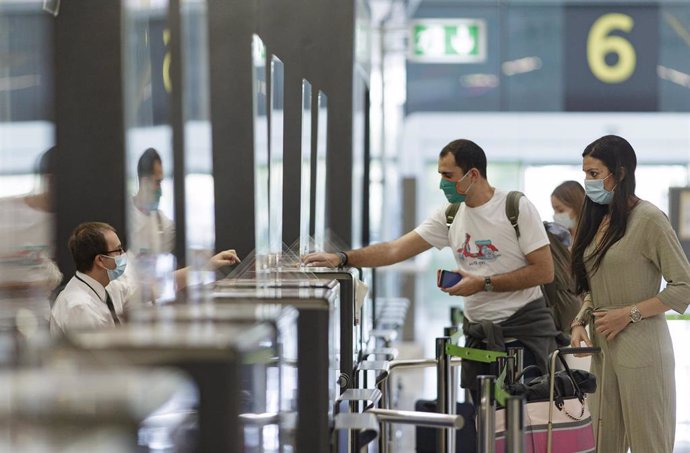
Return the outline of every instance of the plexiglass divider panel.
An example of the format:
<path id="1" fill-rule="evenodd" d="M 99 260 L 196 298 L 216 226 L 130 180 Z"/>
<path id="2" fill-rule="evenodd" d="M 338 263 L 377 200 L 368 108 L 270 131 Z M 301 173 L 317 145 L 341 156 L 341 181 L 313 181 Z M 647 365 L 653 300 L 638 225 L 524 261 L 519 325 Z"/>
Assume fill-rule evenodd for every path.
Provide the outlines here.
<path id="1" fill-rule="evenodd" d="M 167 13 L 169 1 L 162 0 L 153 4 L 146 0 L 125 0 L 123 12 L 124 46 L 123 63 L 125 74 L 126 173 L 127 179 L 125 198 L 126 202 L 128 265 L 125 275 L 138 289 L 137 298 L 146 301 L 156 301 L 173 300 L 175 292 L 172 272 L 176 267 L 174 214 L 172 128 L 170 124 L 171 95 L 170 62 L 170 32 Z"/>
<path id="2" fill-rule="evenodd" d="M 48 333 L 49 301 L 50 292 L 62 281 L 62 275 L 54 259 L 55 254 L 54 175 L 59 152 L 55 147 L 55 127 L 51 113 L 54 109 L 53 60 L 54 46 L 54 18 L 41 9 L 41 3 L 36 1 L 0 2 L 0 268 L 0 344 L 4 345 L 0 360 L 1 365 L 16 361 L 15 354 L 35 336 Z M 33 328 L 25 329 L 20 326 L 22 319 L 29 324 Z"/>
<path id="3" fill-rule="evenodd" d="M 183 97 L 185 152 L 185 197 L 187 262 L 191 268 L 188 277 L 187 299 L 194 303 L 206 300 L 209 294 L 204 291 L 204 285 L 213 282 L 216 273 L 207 266 L 208 261 L 213 255 L 215 248 L 215 222 L 213 169 L 211 147 L 210 96 L 208 39 L 207 20 L 208 11 L 207 0 L 181 0 L 182 39 L 184 84 Z"/>
<path id="4" fill-rule="evenodd" d="M 315 202 L 315 210 L 314 214 L 315 218 L 314 243 L 315 250 L 320 251 L 324 250 L 324 246 L 326 225 L 326 170 L 327 148 L 328 112 L 328 100 L 327 95 L 323 92 L 319 90 L 318 97 L 317 140 L 316 155 Z"/>
<path id="5" fill-rule="evenodd" d="M 300 208 L 300 220 L 298 256 L 304 255 L 310 251 L 311 241 L 309 234 L 309 229 L 311 218 L 311 205 L 310 201 L 311 191 L 311 170 L 312 140 L 312 88 L 311 84 L 308 80 L 302 79 L 302 115 L 301 138 L 301 163 Z"/>
<path id="6" fill-rule="evenodd" d="M 370 182 L 364 180 L 365 168 L 365 148 L 364 144 L 365 136 L 365 111 L 366 105 L 364 96 L 366 92 L 366 81 L 359 73 L 359 71 L 355 71 L 353 95 L 353 116 L 352 179 L 352 235 L 351 248 L 357 248 L 361 246 L 363 215 L 363 204 L 364 185 Z"/>
<path id="7" fill-rule="evenodd" d="M 277 57 L 272 54 L 271 59 L 270 93 L 269 132 L 270 142 L 269 151 L 269 266 L 275 269 L 279 267 L 282 251 L 283 181 L 283 159 L 284 129 L 283 125 L 284 117 L 284 63 Z"/>
<path id="8" fill-rule="evenodd" d="M 254 35 L 252 44 L 253 60 L 253 86 L 254 108 L 253 116 L 254 140 L 255 222 L 255 246 L 253 259 L 257 279 L 263 279 L 268 268 L 269 240 L 269 136 L 267 106 L 267 92 L 266 49 L 259 35 Z"/>

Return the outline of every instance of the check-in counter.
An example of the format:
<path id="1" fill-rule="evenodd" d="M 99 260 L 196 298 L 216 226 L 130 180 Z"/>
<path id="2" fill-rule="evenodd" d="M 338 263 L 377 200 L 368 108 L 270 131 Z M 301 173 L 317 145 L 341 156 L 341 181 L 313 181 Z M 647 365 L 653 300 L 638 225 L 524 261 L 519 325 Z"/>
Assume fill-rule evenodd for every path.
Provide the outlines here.
<path id="1" fill-rule="evenodd" d="M 355 297 L 356 283 L 360 278 L 359 270 L 355 268 L 334 269 L 330 268 L 310 268 L 304 272 L 288 268 L 274 272 L 275 279 L 263 283 L 268 286 L 286 288 L 310 286 L 315 287 L 323 287 L 333 281 L 337 281 L 340 287 L 339 320 L 340 342 L 339 340 L 340 362 L 338 380 L 341 392 L 353 386 L 354 380 L 354 370 L 361 356 L 366 340 L 363 330 L 362 315 L 361 307 L 357 313 Z M 255 280 L 247 278 L 236 278 L 219 281 L 216 287 L 255 287 L 257 284 Z"/>
<path id="2" fill-rule="evenodd" d="M 243 438 L 243 418 L 255 418 L 257 424 L 278 425 L 279 420 L 266 413 L 267 394 L 278 394 L 279 384 L 266 369 L 274 366 L 276 359 L 275 329 L 269 323 L 245 324 L 201 324 L 193 323 L 183 324 L 161 323 L 157 324 L 126 324 L 110 329 L 76 331 L 66 334 L 67 346 L 55 352 L 60 356 L 74 351 L 73 358 L 116 367 L 123 365 L 150 366 L 167 366 L 179 368 L 191 376 L 199 390 L 199 405 L 198 412 L 199 434 L 195 452 L 215 452 L 230 453 L 250 451 L 262 451 L 263 444 L 254 449 L 244 448 L 245 442 L 250 445 L 252 441 Z M 253 376 L 269 376 L 268 381 L 254 380 Z M 280 436 L 276 427 L 276 439 Z"/>
<path id="3" fill-rule="evenodd" d="M 339 382 L 341 386 L 341 392 L 348 388 L 352 388 L 354 381 L 354 369 L 361 358 L 360 354 L 364 346 L 364 338 L 362 328 L 362 309 L 358 311 L 355 297 L 356 283 L 360 277 L 358 269 L 354 268 L 333 269 L 329 268 L 309 268 L 309 273 L 321 280 L 329 281 L 336 280 L 340 285 L 340 330 L 341 334 L 340 351 L 341 357 Z"/>
<path id="4" fill-rule="evenodd" d="M 49 367 L 0 371 L 0 451 L 16 453 L 142 453 L 158 451 L 161 446 L 177 453 L 189 453 L 188 445 L 178 439 L 184 432 L 188 418 L 197 403 L 196 389 L 190 379 L 178 371 L 157 369 L 144 371 L 129 367 L 76 369 L 63 362 L 60 367 Z M 155 443 L 142 442 L 142 436 L 156 434 Z M 167 417 L 150 422 L 164 412 Z"/>
<path id="5" fill-rule="evenodd" d="M 328 451 L 330 422 L 333 414 L 333 406 L 339 391 L 338 379 L 339 367 L 340 310 L 339 286 L 336 281 L 319 283 L 320 287 L 315 287 L 307 282 L 300 286 L 294 281 L 287 287 L 257 287 L 256 283 L 248 279 L 231 285 L 228 281 L 222 281 L 215 284 L 212 297 L 214 303 L 220 305 L 243 305 L 250 301 L 259 304 L 277 304 L 293 307 L 298 311 L 298 346 L 297 359 L 299 374 L 298 416 L 296 439 L 296 451 L 302 453 L 317 453 Z"/>
<path id="6" fill-rule="evenodd" d="M 127 321 L 132 324 L 154 325 L 159 324 L 186 324 L 193 323 L 200 326 L 218 324 L 236 324 L 245 325 L 259 322 L 271 324 L 277 333 L 275 341 L 277 352 L 274 364 L 265 369 L 264 375 L 261 368 L 254 370 L 254 374 L 244 378 L 251 378 L 255 383 L 266 382 L 267 393 L 254 395 L 253 413 L 277 413 L 280 419 L 280 444 L 282 451 L 290 451 L 294 450 L 297 418 L 298 379 L 297 356 L 298 311 L 293 307 L 276 304 L 258 304 L 248 302 L 244 304 L 172 304 L 160 306 L 142 305 L 135 307 L 127 312 Z M 250 439 L 256 439 L 255 446 L 270 443 L 270 435 L 264 435 L 264 427 L 250 422 L 251 417 L 244 417 L 244 434 L 245 444 Z M 276 373 L 280 384 L 278 391 L 267 385 L 275 380 Z"/>

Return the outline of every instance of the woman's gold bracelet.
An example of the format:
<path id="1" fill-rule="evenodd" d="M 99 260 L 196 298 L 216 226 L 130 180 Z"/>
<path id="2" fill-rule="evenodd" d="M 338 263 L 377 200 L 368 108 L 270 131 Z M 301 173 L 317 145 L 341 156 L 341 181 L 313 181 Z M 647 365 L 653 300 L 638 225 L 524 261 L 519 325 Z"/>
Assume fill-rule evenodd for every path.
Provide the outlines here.
<path id="1" fill-rule="evenodd" d="M 586 323 L 583 319 L 575 318 L 571 324 L 570 327 L 571 329 L 578 326 L 583 326 L 583 328 L 586 324 Z"/>

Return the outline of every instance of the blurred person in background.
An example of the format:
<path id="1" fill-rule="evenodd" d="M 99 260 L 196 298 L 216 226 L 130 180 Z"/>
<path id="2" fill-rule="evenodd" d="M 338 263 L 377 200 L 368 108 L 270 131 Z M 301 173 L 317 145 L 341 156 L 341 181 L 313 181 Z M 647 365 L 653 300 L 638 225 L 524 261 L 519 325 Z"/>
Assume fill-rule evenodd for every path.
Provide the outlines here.
<path id="1" fill-rule="evenodd" d="M 585 196 L 585 191 L 581 184 L 576 181 L 565 181 L 556 187 L 551 195 L 551 202 L 554 212 L 554 221 L 564 227 L 570 232 L 571 238 L 575 238 L 577 230 L 577 225 L 584 202 Z"/>
<path id="2" fill-rule="evenodd" d="M 609 135 L 596 140 L 587 146 L 582 154 L 585 179 L 586 198 L 572 250 L 572 265 L 577 291 L 584 296 L 584 304 L 571 326 L 571 343 L 575 348 L 583 344 L 601 347 L 606 360 L 600 354 L 592 355 L 592 372 L 600 378 L 605 370 L 605 380 L 591 399 L 592 419 L 602 419 L 598 451 L 609 453 L 625 453 L 629 448 L 634 453 L 672 453 L 674 445 L 676 418 L 675 366 L 673 347 L 665 314 L 669 309 L 684 314 L 690 300 L 690 265 L 667 216 L 653 204 L 636 196 L 636 155 L 631 145 L 621 137 Z M 598 392 L 604 392 L 603 407 L 598 406 Z M 662 276 L 668 284 L 660 292 Z"/>
<path id="3" fill-rule="evenodd" d="M 561 284 L 576 300 L 580 300 L 576 294 L 574 280 L 572 276 L 570 251 L 577 231 L 577 226 L 584 202 L 585 196 L 585 190 L 579 182 L 570 180 L 559 184 L 553 191 L 551 195 L 551 202 L 554 212 L 554 223 L 548 223 L 547 230 L 558 237 L 564 247 L 563 251 L 557 258 L 552 247 L 553 260 L 563 259 L 563 266 L 568 268 L 562 278 Z M 591 357 L 577 357 L 568 354 L 565 359 L 571 368 L 589 370 L 591 366 Z M 562 327 L 567 335 L 570 330 L 570 324 L 581 308 L 581 303 L 579 307 L 573 305 L 568 313 L 572 315 Z M 559 227 L 563 229 L 561 235 L 556 231 Z M 552 286 L 557 283 L 556 277 Z"/>
<path id="4" fill-rule="evenodd" d="M 48 293 L 57 287 L 62 279 L 62 275 L 53 259 L 54 245 L 53 181 L 57 148 L 53 147 L 41 155 L 36 166 L 36 173 L 38 177 L 38 183 L 31 194 L 0 198 L 0 289 L 19 290 L 34 289 Z"/>
<path id="5" fill-rule="evenodd" d="M 175 223 L 161 211 L 159 206 L 162 195 L 162 190 L 161 186 L 164 176 L 161 157 L 154 148 L 148 148 L 140 157 L 137 164 L 138 192 L 131 198 L 128 211 L 129 243 L 128 249 L 135 255 L 150 253 L 156 254 L 161 253 L 173 253 L 175 245 Z"/>

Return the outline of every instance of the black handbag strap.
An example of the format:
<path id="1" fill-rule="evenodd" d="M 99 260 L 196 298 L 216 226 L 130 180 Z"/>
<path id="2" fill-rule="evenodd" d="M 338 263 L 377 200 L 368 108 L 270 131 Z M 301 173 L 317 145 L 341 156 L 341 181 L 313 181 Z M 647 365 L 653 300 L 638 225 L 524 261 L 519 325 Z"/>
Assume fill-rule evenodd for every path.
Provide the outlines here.
<path id="1" fill-rule="evenodd" d="M 569 366 L 565 360 L 564 355 L 557 349 L 557 355 L 563 367 L 565 372 L 572 383 L 575 395 L 580 402 L 584 402 L 585 396 L 584 392 L 582 391 Z M 559 388 L 554 381 L 554 399 L 558 407 L 562 407 L 564 396 L 560 394 Z M 540 374 L 542 371 L 537 365 L 530 365 L 522 369 L 515 380 L 518 380 L 524 376 L 528 372 L 532 370 L 537 370 Z M 547 372 L 546 376 L 550 379 L 550 372 Z"/>
<path id="2" fill-rule="evenodd" d="M 516 381 L 520 380 L 526 373 L 532 370 L 538 371 L 541 375 L 542 371 L 538 366 L 534 365 L 530 365 L 524 368 L 523 368 L 521 372 L 516 376 Z"/>
<path id="3" fill-rule="evenodd" d="M 558 349 L 558 357 L 571 381 L 573 384 L 577 398 L 582 402 L 585 398 L 585 394 L 581 389 L 570 368 L 565 359 L 564 355 Z"/>

